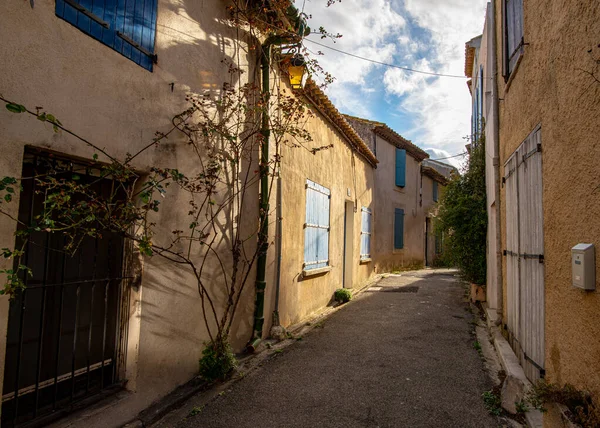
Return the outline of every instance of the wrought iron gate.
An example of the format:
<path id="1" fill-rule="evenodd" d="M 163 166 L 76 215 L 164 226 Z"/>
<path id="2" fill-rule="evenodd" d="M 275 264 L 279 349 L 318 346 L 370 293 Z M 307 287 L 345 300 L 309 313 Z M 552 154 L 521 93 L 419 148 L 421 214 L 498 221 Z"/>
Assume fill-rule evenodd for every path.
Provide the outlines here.
<path id="1" fill-rule="evenodd" d="M 511 345 L 519 358 L 528 378 L 534 381 L 544 376 L 544 258 L 543 254 L 544 240 L 543 231 L 541 130 L 537 127 L 506 162 L 504 178 L 506 197 L 506 248 L 505 252 L 507 267 L 507 325 Z"/>
<path id="2" fill-rule="evenodd" d="M 64 235 L 39 231 L 31 235 L 26 247 L 25 264 L 32 268 L 33 276 L 22 276 L 27 287 L 16 295 L 10 303 L 2 402 L 2 428 L 39 421 L 50 414 L 57 416 L 73 408 L 74 404 L 85 398 L 119 384 L 126 340 L 127 300 L 128 293 L 123 293 L 126 280 L 123 276 L 124 239 L 118 234 L 106 231 L 99 238 L 85 237 L 74 255 L 64 252 L 65 239 Z M 80 164 L 44 153 L 27 151 L 23 168 L 23 177 L 38 177 L 44 173 L 58 177 L 77 173 L 77 179 L 91 183 L 98 192 L 110 191 L 112 180 L 98 177 L 90 165 Z M 37 192 L 35 178 L 22 181 L 23 188 L 19 209 L 19 220 L 29 226 L 41 210 L 44 202 L 43 192 Z"/>

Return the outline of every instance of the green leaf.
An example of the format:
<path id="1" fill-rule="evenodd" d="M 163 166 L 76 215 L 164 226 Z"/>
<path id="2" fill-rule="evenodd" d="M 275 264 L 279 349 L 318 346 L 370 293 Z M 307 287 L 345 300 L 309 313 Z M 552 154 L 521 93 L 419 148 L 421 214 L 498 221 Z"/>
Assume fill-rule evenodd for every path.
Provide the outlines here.
<path id="1" fill-rule="evenodd" d="M 80 176 L 77 174 L 73 174 L 72 176 L 72 180 L 75 180 L 76 181 L 80 179 Z"/>
<path id="2" fill-rule="evenodd" d="M 38 121 L 39 120 L 45 122 L 47 120 L 46 113 L 42 113 L 37 116 Z"/>
<path id="3" fill-rule="evenodd" d="M 21 113 L 27 111 L 26 107 L 25 106 L 13 103 L 7 103 L 6 105 L 6 109 L 13 113 Z"/>
<path id="4" fill-rule="evenodd" d="M 7 187 L 6 190 L 8 193 L 14 193 L 14 188 L 10 187 Z"/>
<path id="5" fill-rule="evenodd" d="M 4 200 L 7 202 L 11 202 L 12 200 L 12 196 L 11 194 L 7 194 L 4 196 Z"/>
<path id="6" fill-rule="evenodd" d="M 94 161 L 98 160 L 98 154 L 94 153 L 93 156 L 93 160 L 96 160 Z"/>

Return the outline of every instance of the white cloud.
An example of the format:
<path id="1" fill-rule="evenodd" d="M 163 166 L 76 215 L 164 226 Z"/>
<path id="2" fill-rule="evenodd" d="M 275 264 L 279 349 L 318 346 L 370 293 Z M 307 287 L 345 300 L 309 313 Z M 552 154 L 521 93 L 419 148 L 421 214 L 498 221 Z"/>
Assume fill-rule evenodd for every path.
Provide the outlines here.
<path id="1" fill-rule="evenodd" d="M 397 3 L 384 0 L 349 0 L 326 8 L 322 0 L 306 1 L 305 10 L 313 15 L 312 25 L 324 25 L 329 32 L 341 32 L 344 36 L 335 43 L 312 38 L 341 50 L 383 62 L 392 63 L 420 70 L 463 76 L 465 42 L 483 31 L 486 0 L 391 0 Z M 381 66 L 335 52 L 307 42 L 306 47 L 324 52 L 325 56 L 319 58 L 319 62 L 337 78 L 328 90 L 328 95 L 341 111 L 381 121 L 377 110 L 370 111 L 362 98 L 373 95 L 374 88 L 380 88 L 382 82 L 385 89 L 381 94 L 378 109 L 387 111 L 388 117 L 395 115 L 394 111 L 411 118 L 410 122 L 387 123 L 420 146 L 444 150 L 448 155 L 463 152 L 465 141 L 461 138 L 470 132 L 470 96 L 464 79 L 434 77 Z M 416 24 L 418 31 L 410 30 Z"/>

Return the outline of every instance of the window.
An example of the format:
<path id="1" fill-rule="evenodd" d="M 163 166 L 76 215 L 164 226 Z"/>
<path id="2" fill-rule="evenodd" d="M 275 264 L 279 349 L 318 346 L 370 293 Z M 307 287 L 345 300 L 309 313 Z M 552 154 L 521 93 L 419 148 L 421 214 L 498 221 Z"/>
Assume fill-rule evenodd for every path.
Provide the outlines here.
<path id="1" fill-rule="evenodd" d="M 362 207 L 361 212 L 361 242 L 360 259 L 362 260 L 371 258 L 370 248 L 371 249 L 372 223 L 372 214 L 371 210 L 366 207 Z"/>
<path id="2" fill-rule="evenodd" d="M 57 16 L 72 24 L 90 36 L 120 53 L 142 67 L 150 71 L 157 59 L 154 53 L 154 47 L 156 28 L 157 0 L 106 0 L 102 1 L 84 0 L 56 0 L 55 12 Z"/>
<path id="3" fill-rule="evenodd" d="M 433 200 L 434 202 L 438 202 L 438 185 L 437 181 L 434 180 L 433 183 L 433 190 L 432 192 L 433 196 Z"/>
<path id="4" fill-rule="evenodd" d="M 304 255 L 304 270 L 318 269 L 329 266 L 328 250 L 329 240 L 329 232 L 330 190 L 307 179 L 306 190 L 306 215 L 305 232 Z"/>
<path id="5" fill-rule="evenodd" d="M 524 40 L 523 39 L 523 0 L 503 0 L 503 6 L 504 12 L 503 16 L 504 30 L 504 45 L 503 68 L 505 78 L 508 78 L 514 69 L 519 58 L 523 51 Z"/>
<path id="6" fill-rule="evenodd" d="M 402 249 L 404 242 L 404 210 L 399 208 L 395 208 L 394 225 L 394 249 Z"/>
<path id="7" fill-rule="evenodd" d="M 406 177 L 406 150 L 402 149 L 396 148 L 395 171 L 395 185 L 401 187 L 405 187 Z"/>

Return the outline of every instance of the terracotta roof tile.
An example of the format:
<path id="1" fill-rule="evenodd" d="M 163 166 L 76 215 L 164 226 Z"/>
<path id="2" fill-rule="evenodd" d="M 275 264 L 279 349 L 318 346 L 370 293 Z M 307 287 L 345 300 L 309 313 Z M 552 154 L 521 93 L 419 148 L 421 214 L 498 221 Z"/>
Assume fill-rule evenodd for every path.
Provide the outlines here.
<path id="1" fill-rule="evenodd" d="M 373 153 L 352 127 L 345 119 L 317 84 L 312 79 L 308 79 L 303 89 L 303 93 L 313 102 L 315 107 L 332 122 L 335 126 L 355 149 L 374 167 L 379 162 Z"/>

